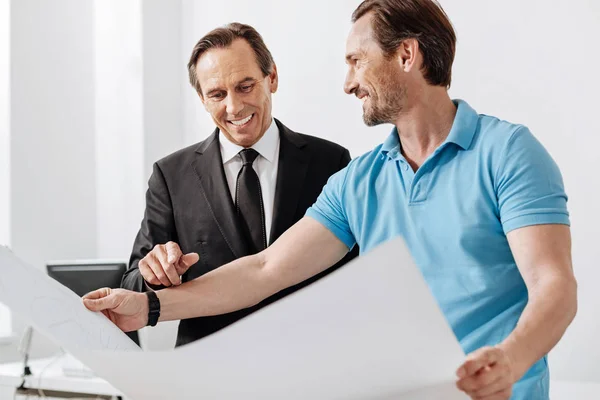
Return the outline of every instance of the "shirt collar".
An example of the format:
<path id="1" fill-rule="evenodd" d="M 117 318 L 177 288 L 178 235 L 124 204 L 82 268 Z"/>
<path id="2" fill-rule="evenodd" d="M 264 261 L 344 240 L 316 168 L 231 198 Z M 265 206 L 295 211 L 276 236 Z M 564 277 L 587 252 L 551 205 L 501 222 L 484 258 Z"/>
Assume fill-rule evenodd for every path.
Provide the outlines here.
<path id="1" fill-rule="evenodd" d="M 462 100 L 452 100 L 457 107 L 457 112 L 452 127 L 448 136 L 445 141 L 445 143 L 453 143 L 459 146 L 463 149 L 467 150 L 470 146 L 476 131 L 479 119 L 479 117 L 475 110 L 467 103 Z"/>
<path id="2" fill-rule="evenodd" d="M 383 144 L 380 151 L 382 155 L 388 157 L 392 159 L 396 158 L 400 153 L 401 149 L 400 144 L 398 132 L 396 127 L 394 126 L 391 133 L 386 139 Z"/>
<path id="3" fill-rule="evenodd" d="M 259 153 L 264 158 L 270 162 L 274 162 L 280 139 L 279 136 L 279 129 L 272 118 L 271 124 L 261 139 L 251 147 Z M 219 140 L 223 164 L 226 164 L 238 155 L 240 151 L 244 149 L 243 147 L 231 142 L 226 136 L 219 132 Z"/>
<path id="4" fill-rule="evenodd" d="M 447 143 L 453 143 L 459 146 L 465 150 L 469 148 L 476 131 L 479 117 L 475 110 L 469 104 L 462 100 L 452 100 L 457 107 L 457 112 L 451 129 L 446 139 L 440 148 Z M 401 153 L 401 144 L 399 138 L 398 132 L 395 126 L 384 142 L 380 150 L 381 154 L 392 159 L 396 158 Z"/>

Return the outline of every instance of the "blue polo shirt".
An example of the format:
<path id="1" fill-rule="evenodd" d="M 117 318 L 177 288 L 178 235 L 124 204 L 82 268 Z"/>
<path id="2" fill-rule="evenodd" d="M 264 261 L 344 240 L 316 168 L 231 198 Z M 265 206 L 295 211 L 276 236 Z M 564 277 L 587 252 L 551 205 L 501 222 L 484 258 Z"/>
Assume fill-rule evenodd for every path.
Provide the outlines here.
<path id="1" fill-rule="evenodd" d="M 457 100 L 457 113 L 448 137 L 415 173 L 402 155 L 398 133 L 395 128 L 382 145 L 354 160 L 344 169 L 331 177 L 316 202 L 306 213 L 334 233 L 350 249 L 357 243 L 363 253 L 392 238 L 402 236 L 466 354 L 486 345 L 497 345 L 512 332 L 528 300 L 527 289 L 510 250 L 506 235 L 514 229 L 537 224 L 569 224 L 567 201 L 560 172 L 552 158 L 526 127 L 476 113 L 466 102 Z M 513 399 L 547 399 L 549 382 L 547 362 L 545 357 L 536 363 L 513 389 Z"/>

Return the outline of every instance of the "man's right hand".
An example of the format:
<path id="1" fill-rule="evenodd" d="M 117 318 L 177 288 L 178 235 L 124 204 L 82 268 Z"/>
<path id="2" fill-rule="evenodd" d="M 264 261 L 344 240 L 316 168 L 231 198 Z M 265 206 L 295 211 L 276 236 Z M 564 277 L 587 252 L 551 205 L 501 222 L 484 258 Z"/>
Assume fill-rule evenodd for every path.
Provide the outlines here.
<path id="1" fill-rule="evenodd" d="M 167 287 L 181 285 L 181 276 L 193 265 L 198 262 L 200 256 L 196 253 L 183 254 L 178 244 L 174 242 L 169 242 L 165 244 L 158 244 L 138 263 L 138 267 L 142 276 L 147 283 L 153 285 L 162 285 Z"/>

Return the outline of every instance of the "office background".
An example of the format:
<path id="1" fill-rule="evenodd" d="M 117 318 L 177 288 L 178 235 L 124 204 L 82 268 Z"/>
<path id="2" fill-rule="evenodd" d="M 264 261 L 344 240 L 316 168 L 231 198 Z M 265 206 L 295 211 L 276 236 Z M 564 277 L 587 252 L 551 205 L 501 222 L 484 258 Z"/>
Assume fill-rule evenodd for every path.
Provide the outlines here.
<path id="1" fill-rule="evenodd" d="M 127 259 L 143 213 L 145 185 L 154 161 L 179 148 L 205 138 L 214 127 L 187 81 L 186 63 L 194 43 L 210 29 L 234 20 L 255 25 L 272 51 L 279 70 L 280 86 L 274 98 L 274 115 L 295 130 L 333 140 L 349 148 L 355 157 L 383 141 L 391 127 L 366 128 L 362 122 L 360 101 L 343 93 L 345 37 L 350 27 L 350 16 L 359 0 L 289 1 L 95 0 L 0 0 L 0 243 L 7 244 L 22 258 L 41 268 L 51 259 L 106 258 Z M 597 71 L 600 59 L 596 44 L 600 36 L 600 3 L 594 0 L 555 2 L 536 0 L 440 0 L 456 29 L 458 41 L 451 96 L 467 100 L 477 111 L 528 125 L 556 160 L 562 171 L 569 200 L 573 239 L 573 259 L 579 284 L 579 311 L 574 323 L 550 357 L 553 379 L 600 381 L 600 348 L 595 345 L 600 334 L 600 261 L 600 179 L 598 175 L 600 132 L 597 121 L 600 87 Z M 0 362 L 17 359 L 16 342 L 24 324 L 0 306 Z M 155 349 L 171 345 L 173 324 L 154 331 L 148 340 Z M 38 336 L 34 341 L 34 355 L 48 355 L 57 349 Z"/>

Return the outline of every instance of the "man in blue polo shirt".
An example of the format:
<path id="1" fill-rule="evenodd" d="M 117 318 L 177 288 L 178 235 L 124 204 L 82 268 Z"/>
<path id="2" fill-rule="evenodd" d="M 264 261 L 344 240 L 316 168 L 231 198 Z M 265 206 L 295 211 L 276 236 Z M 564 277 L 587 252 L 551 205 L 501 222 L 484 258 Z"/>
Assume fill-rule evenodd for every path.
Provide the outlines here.
<path id="1" fill-rule="evenodd" d="M 91 310 L 103 310 L 123 329 L 136 329 L 148 323 L 148 314 L 160 312 L 160 321 L 224 313 L 250 306 L 273 293 L 313 276 L 341 259 L 357 243 L 363 253 L 396 236 L 402 235 L 467 356 L 465 363 L 457 368 L 457 386 L 474 399 L 502 399 L 535 400 L 548 398 L 549 375 L 546 354 L 554 347 L 576 314 L 576 285 L 571 265 L 569 220 L 561 175 L 554 161 L 526 127 L 476 113 L 466 102 L 448 98 L 456 38 L 450 22 L 440 6 L 431 0 L 365 0 L 354 13 L 352 29 L 347 42 L 348 73 L 344 89 L 362 100 L 365 124 L 392 123 L 395 127 L 382 145 L 351 162 L 349 166 L 332 177 L 307 215 L 264 252 L 243 258 L 178 287 L 157 291 L 160 307 L 139 293 L 101 289 L 86 296 L 83 301 Z"/>

